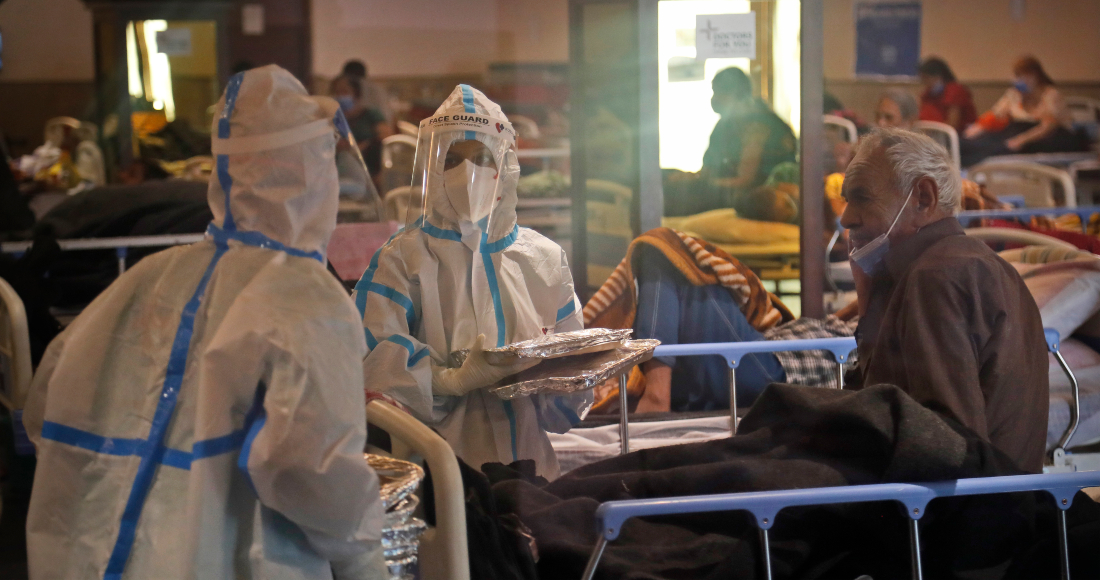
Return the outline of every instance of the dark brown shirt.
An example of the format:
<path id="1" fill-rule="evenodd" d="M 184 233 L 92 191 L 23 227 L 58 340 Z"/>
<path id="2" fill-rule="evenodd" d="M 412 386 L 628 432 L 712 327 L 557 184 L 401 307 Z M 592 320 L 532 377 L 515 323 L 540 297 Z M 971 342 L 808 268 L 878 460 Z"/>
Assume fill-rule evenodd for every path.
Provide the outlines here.
<path id="1" fill-rule="evenodd" d="M 1016 271 L 982 242 L 966 236 L 958 221 L 950 218 L 933 223 L 891 249 L 873 279 L 869 304 L 857 330 L 859 367 L 854 387 L 884 383 L 897 385 L 922 404 L 961 422 L 1016 461 L 1019 467 L 1030 472 L 1041 472 L 1046 440 L 1049 398 L 1046 345 L 1039 311 L 1027 287 Z"/>

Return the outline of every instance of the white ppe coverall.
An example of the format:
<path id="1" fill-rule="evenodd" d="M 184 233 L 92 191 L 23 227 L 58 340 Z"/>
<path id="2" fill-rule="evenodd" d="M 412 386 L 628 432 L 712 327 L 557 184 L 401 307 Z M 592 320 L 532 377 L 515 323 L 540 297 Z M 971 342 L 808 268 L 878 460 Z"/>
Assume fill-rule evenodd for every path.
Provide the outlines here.
<path id="1" fill-rule="evenodd" d="M 37 448 L 38 461 L 27 525 L 29 566 L 32 579 L 155 579 L 232 578 L 279 579 L 378 578 L 383 565 L 379 540 L 383 517 L 377 476 L 364 461 L 365 407 L 361 361 L 367 351 L 356 309 L 338 281 L 325 269 L 323 253 L 336 221 L 338 187 L 334 156 L 341 120 L 335 100 L 309 96 L 299 82 L 282 68 L 267 66 L 233 76 L 219 104 L 213 127 L 216 171 L 210 182 L 209 199 L 215 218 L 202 243 L 169 249 L 145 258 L 111 285 L 51 344 L 34 379 L 23 420 Z"/>
<path id="2" fill-rule="evenodd" d="M 412 187 L 425 192 L 422 207 L 411 209 L 406 227 L 375 253 L 353 296 L 362 315 L 369 352 L 364 362 L 365 388 L 392 396 L 405 405 L 417 418 L 436 429 L 463 460 L 478 470 L 486 462 L 510 463 L 522 459 L 535 460 L 539 475 L 553 479 L 559 474 L 558 463 L 546 432 L 563 433 L 581 420 L 593 403 L 590 391 L 560 396 L 538 395 L 506 401 L 480 387 L 461 395 L 442 390 L 435 379 L 450 362 L 450 353 L 476 345 L 480 334 L 487 349 L 552 333 L 583 329 L 581 311 L 564 252 L 557 244 L 529 229 L 516 227 L 518 165 L 514 150 L 515 134 L 500 108 L 476 89 L 460 84 L 431 118 L 422 121 Z M 482 166 L 465 161 L 445 170 L 444 160 L 455 142 L 478 141 L 493 154 Z"/>

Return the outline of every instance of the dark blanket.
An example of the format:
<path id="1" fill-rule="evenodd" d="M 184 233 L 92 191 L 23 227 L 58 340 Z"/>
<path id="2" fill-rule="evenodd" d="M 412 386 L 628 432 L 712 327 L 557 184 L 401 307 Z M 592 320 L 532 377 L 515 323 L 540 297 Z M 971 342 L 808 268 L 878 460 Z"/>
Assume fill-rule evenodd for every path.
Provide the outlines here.
<path id="1" fill-rule="evenodd" d="M 763 393 L 741 423 L 739 435 L 730 439 L 640 451 L 582 467 L 543 487 L 519 480 L 500 482 L 492 488 L 501 513 L 513 513 L 534 533 L 539 554 L 538 571 L 541 579 L 579 578 L 596 540 L 594 512 L 600 502 L 612 500 L 895 482 L 919 482 L 1020 473 L 1011 460 L 969 431 L 918 404 L 894 386 L 880 385 L 855 392 L 772 385 Z M 1059 569 L 1052 550 L 1041 541 L 1054 537 L 1052 505 L 1048 497 L 1029 493 L 1004 496 L 934 500 L 921 522 L 925 577 L 1003 577 L 1008 569 L 1025 578 L 1041 569 L 1055 577 Z M 788 509 L 781 512 L 771 532 L 773 569 L 777 578 L 854 578 L 864 573 L 880 579 L 909 576 L 908 521 L 895 502 L 877 503 Z M 608 546 L 597 572 L 597 578 L 666 579 L 761 578 L 757 531 L 748 514 L 737 512 L 629 520 L 618 539 Z M 1073 513 L 1077 529 L 1100 520 L 1100 512 L 1084 494 L 1078 494 Z M 1095 543 L 1099 537 L 1088 530 L 1074 529 L 1078 541 Z M 1074 555 L 1096 552 L 1083 542 Z"/>
<path id="2" fill-rule="evenodd" d="M 70 197 L 47 213 L 34 228 L 38 236 L 53 236 L 59 239 L 141 236 L 194 233 L 203 233 L 213 217 L 207 201 L 207 184 L 177 180 L 158 180 L 135 185 L 114 185 L 97 188 Z M 54 306 L 78 306 L 88 303 L 118 276 L 117 258 L 114 250 L 64 252 L 49 272 L 59 290 Z M 128 265 L 132 265 L 145 256 L 165 248 L 131 248 L 127 258 Z"/>

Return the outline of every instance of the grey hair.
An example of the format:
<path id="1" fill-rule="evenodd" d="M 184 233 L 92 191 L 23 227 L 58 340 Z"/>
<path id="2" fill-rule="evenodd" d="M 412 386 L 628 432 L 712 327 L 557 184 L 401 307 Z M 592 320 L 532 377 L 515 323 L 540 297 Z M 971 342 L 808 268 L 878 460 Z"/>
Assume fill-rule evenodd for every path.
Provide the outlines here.
<path id="1" fill-rule="evenodd" d="M 903 196 L 908 195 L 919 179 L 923 177 L 930 177 L 938 185 L 938 206 L 951 215 L 955 215 L 960 211 L 962 192 L 961 177 L 946 150 L 938 143 L 926 135 L 912 131 L 893 128 L 876 128 L 861 140 L 857 146 L 856 154 L 865 150 L 869 152 L 881 147 L 891 164 L 898 190 Z"/>
<path id="2" fill-rule="evenodd" d="M 879 101 L 887 99 L 895 103 L 898 107 L 903 119 L 910 122 L 918 120 L 919 111 L 919 105 L 915 97 L 909 92 L 899 89 L 889 89 L 881 94 Z"/>

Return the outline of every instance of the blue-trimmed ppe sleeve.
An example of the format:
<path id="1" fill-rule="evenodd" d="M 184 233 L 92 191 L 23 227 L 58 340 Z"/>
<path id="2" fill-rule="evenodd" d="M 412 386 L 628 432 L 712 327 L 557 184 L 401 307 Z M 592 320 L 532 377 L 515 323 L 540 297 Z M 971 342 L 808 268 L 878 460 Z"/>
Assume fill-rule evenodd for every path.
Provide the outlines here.
<path id="1" fill-rule="evenodd" d="M 363 326 L 369 352 L 363 363 L 365 389 L 382 393 L 393 397 L 408 407 L 417 418 L 428 424 L 440 420 L 454 407 L 453 397 L 433 397 L 431 389 L 432 350 L 416 338 L 415 333 L 419 323 L 420 301 L 418 286 L 410 282 L 406 275 L 396 246 L 389 245 L 379 250 L 356 287 L 353 298 L 363 317 Z"/>
<path id="2" fill-rule="evenodd" d="M 302 321 L 281 330 L 270 340 L 269 375 L 265 380 L 266 391 L 259 391 L 246 421 L 248 432 L 238 461 L 261 503 L 295 523 L 305 535 L 311 546 L 323 557 L 331 561 L 345 560 L 363 552 L 380 539 L 382 514 L 377 477 L 363 459 L 366 431 L 365 397 L 362 387 L 361 357 L 364 351 L 354 319 L 334 323 L 329 316 L 316 321 Z"/>
<path id="3" fill-rule="evenodd" d="M 557 433 L 565 433 L 584 418 L 594 401 L 592 390 L 559 396 L 536 395 L 532 397 L 541 427 L 547 431 Z M 581 305 L 575 293 L 573 281 L 564 252 L 561 254 L 561 295 L 556 312 L 555 333 L 579 330 L 583 329 L 583 318 Z"/>

